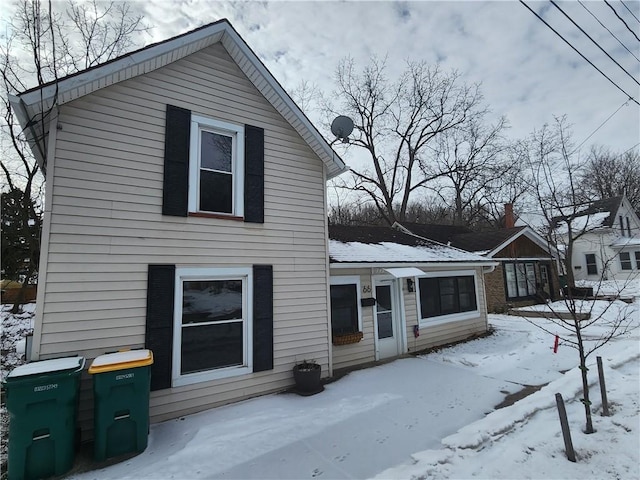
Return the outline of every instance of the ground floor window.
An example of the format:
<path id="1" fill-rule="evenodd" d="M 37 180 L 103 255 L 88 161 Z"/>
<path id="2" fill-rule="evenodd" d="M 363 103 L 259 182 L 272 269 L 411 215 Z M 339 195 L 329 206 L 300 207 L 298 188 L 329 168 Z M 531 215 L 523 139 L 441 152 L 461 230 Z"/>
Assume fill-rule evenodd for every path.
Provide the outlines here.
<path id="1" fill-rule="evenodd" d="M 640 251 L 635 251 L 634 253 L 635 255 L 636 263 L 636 267 L 639 271 L 640 269 Z"/>
<path id="2" fill-rule="evenodd" d="M 333 277 L 331 280 L 330 292 L 331 306 L 331 322 L 333 335 L 342 335 L 361 331 L 360 308 L 360 286 L 359 277 L 349 277 Z"/>
<path id="3" fill-rule="evenodd" d="M 238 268 L 226 269 L 210 269 L 186 268 L 176 270 L 174 330 L 173 377 L 176 385 L 240 374 L 248 372 L 251 366 L 251 305 L 249 301 L 251 297 L 251 269 Z"/>
<path id="4" fill-rule="evenodd" d="M 420 312 L 421 318 L 424 319 L 442 316 L 452 314 L 477 310 L 477 305 L 475 285 L 475 279 L 473 275 L 465 275 L 463 276 L 423 277 L 418 279 Z"/>
<path id="5" fill-rule="evenodd" d="M 536 285 L 536 279 L 535 264 L 531 262 L 513 262 L 513 263 L 504 263 L 506 289 L 508 298 L 517 298 L 534 296 L 537 290 Z"/>

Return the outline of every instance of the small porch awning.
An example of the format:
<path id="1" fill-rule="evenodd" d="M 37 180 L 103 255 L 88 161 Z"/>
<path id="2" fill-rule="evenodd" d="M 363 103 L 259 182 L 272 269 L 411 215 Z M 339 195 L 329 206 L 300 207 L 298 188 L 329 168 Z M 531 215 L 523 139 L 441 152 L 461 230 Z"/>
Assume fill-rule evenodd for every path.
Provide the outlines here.
<path id="1" fill-rule="evenodd" d="M 420 276 L 424 275 L 423 271 L 415 267 L 404 267 L 400 268 L 384 268 L 385 271 L 390 274 L 396 278 L 402 278 Z"/>

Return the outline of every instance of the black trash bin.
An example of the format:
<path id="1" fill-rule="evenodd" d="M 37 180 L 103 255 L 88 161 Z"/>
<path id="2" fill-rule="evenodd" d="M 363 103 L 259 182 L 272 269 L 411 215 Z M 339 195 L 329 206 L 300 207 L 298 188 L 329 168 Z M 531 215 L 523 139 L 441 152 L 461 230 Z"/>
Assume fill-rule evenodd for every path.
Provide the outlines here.
<path id="1" fill-rule="evenodd" d="M 154 362 L 151 350 L 131 350 L 102 355 L 93 361 L 88 371 L 93 377 L 94 405 L 94 459 L 98 461 L 124 454 L 144 451 L 147 445 L 149 424 L 150 365 Z"/>
<path id="2" fill-rule="evenodd" d="M 84 357 L 69 357 L 64 358 L 34 362 L 17 367 L 6 377 L 6 402 L 10 420 L 9 431 L 8 476 L 12 480 L 45 478 L 51 476 L 64 474 L 73 467 L 76 441 L 76 425 L 80 380 L 80 376 L 85 364 Z"/>

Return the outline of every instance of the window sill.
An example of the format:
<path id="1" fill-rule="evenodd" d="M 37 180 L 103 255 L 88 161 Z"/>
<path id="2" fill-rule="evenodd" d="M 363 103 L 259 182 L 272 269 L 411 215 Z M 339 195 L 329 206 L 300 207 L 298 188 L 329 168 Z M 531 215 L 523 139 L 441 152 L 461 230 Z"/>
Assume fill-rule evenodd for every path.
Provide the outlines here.
<path id="1" fill-rule="evenodd" d="M 238 367 L 231 367 L 195 373 L 172 378 L 172 387 L 177 387 L 195 384 L 214 380 L 227 378 L 236 376 L 245 375 L 252 372 L 252 368 L 245 366 Z"/>
<path id="2" fill-rule="evenodd" d="M 189 217 L 206 218 L 224 219 L 228 220 L 239 221 L 244 221 L 244 217 L 242 217 L 231 215 L 221 214 L 202 212 L 189 212 L 188 215 Z"/>
<path id="3" fill-rule="evenodd" d="M 481 313 L 477 310 L 471 311 L 445 315 L 435 317 L 431 317 L 427 319 L 420 319 L 419 324 L 420 328 L 424 328 L 450 323 L 474 319 L 481 318 Z"/>

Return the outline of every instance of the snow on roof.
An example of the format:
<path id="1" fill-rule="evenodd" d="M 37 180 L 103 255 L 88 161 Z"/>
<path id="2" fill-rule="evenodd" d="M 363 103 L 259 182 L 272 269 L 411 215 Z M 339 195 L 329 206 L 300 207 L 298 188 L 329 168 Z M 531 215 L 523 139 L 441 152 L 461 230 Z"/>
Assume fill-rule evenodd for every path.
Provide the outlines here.
<path id="1" fill-rule="evenodd" d="M 371 243 L 353 242 L 343 242 L 335 240 L 329 240 L 329 247 L 331 262 L 366 263 L 419 263 L 442 262 L 487 262 L 487 259 L 478 255 L 442 245 L 406 245 L 390 242 Z"/>
<path id="2" fill-rule="evenodd" d="M 629 246 L 640 246 L 640 238 L 618 237 L 611 245 L 612 247 L 616 247 L 623 248 Z"/>
<path id="3" fill-rule="evenodd" d="M 571 228 L 572 232 L 588 232 L 603 227 L 607 227 L 606 222 L 610 215 L 609 212 L 599 212 L 591 214 L 575 217 L 571 220 Z M 564 234 L 568 233 L 568 229 L 566 221 L 562 220 L 557 223 L 556 230 L 557 234 Z"/>

